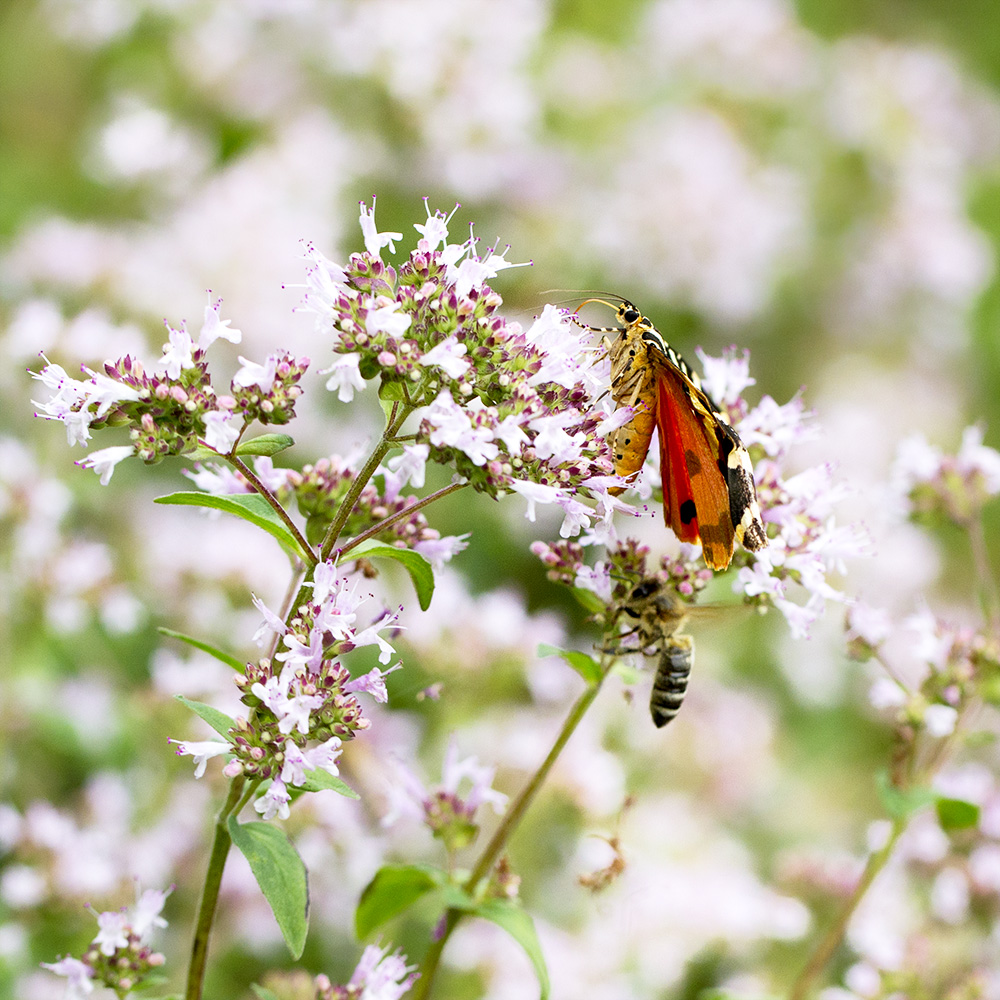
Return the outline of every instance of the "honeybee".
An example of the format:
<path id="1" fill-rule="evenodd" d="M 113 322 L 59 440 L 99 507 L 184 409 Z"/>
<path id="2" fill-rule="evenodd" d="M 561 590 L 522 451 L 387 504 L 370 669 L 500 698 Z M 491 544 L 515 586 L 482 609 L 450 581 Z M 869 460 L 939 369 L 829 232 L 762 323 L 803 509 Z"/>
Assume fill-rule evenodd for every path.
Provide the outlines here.
<path id="1" fill-rule="evenodd" d="M 674 718 L 683 702 L 694 658 L 694 642 L 691 636 L 681 631 L 690 613 L 664 582 L 655 577 L 645 577 L 637 583 L 619 607 L 614 624 L 634 622 L 634 626 L 619 634 L 615 644 L 603 647 L 605 652 L 616 654 L 641 652 L 657 660 L 650 698 L 650 711 L 655 726 L 660 729 Z"/>

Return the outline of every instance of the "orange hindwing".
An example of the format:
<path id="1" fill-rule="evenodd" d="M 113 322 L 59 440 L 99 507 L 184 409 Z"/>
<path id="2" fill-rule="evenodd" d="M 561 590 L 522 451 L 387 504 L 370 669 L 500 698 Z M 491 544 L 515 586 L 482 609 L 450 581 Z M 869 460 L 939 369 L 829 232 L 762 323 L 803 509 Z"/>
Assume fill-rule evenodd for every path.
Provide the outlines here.
<path id="1" fill-rule="evenodd" d="M 633 407 L 633 418 L 615 432 L 612 442 L 616 474 L 629 477 L 642 467 L 650 442 L 654 423 L 659 432 L 664 516 L 666 524 L 685 542 L 701 541 L 705 563 L 715 571 L 728 568 L 737 541 L 753 552 L 766 546 L 767 538 L 757 500 L 749 454 L 723 412 L 702 389 L 699 378 L 632 303 L 623 300 L 619 306 L 597 299 L 615 310 L 620 324 L 618 340 L 607 342 L 611 363 L 611 395 L 617 405 Z"/>

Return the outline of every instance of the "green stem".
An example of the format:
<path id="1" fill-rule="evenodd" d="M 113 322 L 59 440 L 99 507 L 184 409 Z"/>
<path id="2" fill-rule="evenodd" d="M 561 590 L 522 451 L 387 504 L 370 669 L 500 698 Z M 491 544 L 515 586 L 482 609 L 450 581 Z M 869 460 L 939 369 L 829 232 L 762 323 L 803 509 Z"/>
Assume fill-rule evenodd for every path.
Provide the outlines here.
<path id="1" fill-rule="evenodd" d="M 396 522 L 435 501 L 468 485 L 468 482 L 459 482 L 450 484 L 398 511 L 372 526 L 352 539 L 342 547 L 341 552 L 342 557 L 353 548 L 372 537 L 377 535 Z"/>
<path id="2" fill-rule="evenodd" d="M 320 562 L 328 560 L 335 544 L 341 533 L 363 490 L 394 443 L 392 439 L 412 411 L 412 406 L 403 405 L 395 408 L 389 419 L 378 444 L 362 469 L 358 474 L 340 505 L 336 516 L 326 534 L 320 552 Z M 300 602 L 296 600 L 295 607 Z"/>
<path id="3" fill-rule="evenodd" d="M 253 791 L 253 786 L 243 795 L 246 778 L 241 776 L 231 782 L 227 799 L 216 819 L 214 839 L 199 906 L 189 968 L 185 1000 L 201 1000 L 211 932 L 223 873 L 231 842 L 227 823 L 230 816 L 238 812 Z"/>
<path id="4" fill-rule="evenodd" d="M 906 826 L 906 819 L 895 819 L 889 837 L 884 847 L 870 855 L 857 885 L 834 922 L 820 941 L 789 991 L 788 1000 L 804 1000 L 813 983 L 826 966 L 841 943 L 852 915 L 874 881 L 886 865 L 899 838 Z"/>
<path id="5" fill-rule="evenodd" d="M 981 606 L 989 624 L 990 629 L 994 634 L 1000 631 L 1000 594 L 998 594 L 997 582 L 990 568 L 988 551 L 981 517 L 971 517 L 966 523 L 976 574 Z"/>
<path id="6" fill-rule="evenodd" d="M 242 474 L 253 487 L 255 491 L 264 498 L 284 523 L 294 537 L 304 558 L 311 564 L 316 564 L 316 557 L 310 545 L 301 533 L 289 514 L 278 500 L 249 467 L 239 458 L 234 453 L 226 457 L 230 464 Z"/>
<path id="7" fill-rule="evenodd" d="M 463 886 L 464 891 L 471 895 L 475 893 L 484 879 L 488 877 L 535 796 L 547 777 L 563 749 L 597 695 L 607 671 L 605 670 L 598 681 L 586 689 L 573 706 L 546 758 L 506 812 L 501 822 Z M 462 915 L 460 911 L 449 909 L 446 914 L 444 927 L 437 939 L 432 942 L 421 963 L 420 976 L 414 986 L 411 1000 L 424 1000 L 429 996 L 434 977 L 447 941 Z"/>

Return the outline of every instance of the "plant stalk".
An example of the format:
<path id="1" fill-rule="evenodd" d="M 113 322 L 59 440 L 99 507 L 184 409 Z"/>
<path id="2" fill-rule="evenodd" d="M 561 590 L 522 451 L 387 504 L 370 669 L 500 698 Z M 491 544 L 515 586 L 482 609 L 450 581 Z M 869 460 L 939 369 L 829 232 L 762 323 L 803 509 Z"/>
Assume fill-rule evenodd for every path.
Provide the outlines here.
<path id="1" fill-rule="evenodd" d="M 906 826 L 906 819 L 894 819 L 889 837 L 883 847 L 870 855 L 858 883 L 833 923 L 822 937 L 789 991 L 788 1000 L 804 1000 L 816 979 L 822 972 L 843 940 L 850 920 L 861 901 L 876 878 L 885 867 L 899 838 Z"/>
<path id="2" fill-rule="evenodd" d="M 188 974 L 185 1000 L 201 1000 L 207 961 L 209 943 L 224 869 L 231 843 L 231 838 L 227 825 L 229 817 L 238 811 L 252 793 L 252 787 L 243 795 L 246 778 L 241 776 L 232 780 L 226 801 L 216 819 L 214 839 L 199 906 Z"/>
<path id="3" fill-rule="evenodd" d="M 510 806 L 463 886 L 464 891 L 471 895 L 475 893 L 483 880 L 488 877 L 535 796 L 544 782 L 565 746 L 597 695 L 608 670 L 604 670 L 599 680 L 587 688 L 574 704 L 546 758 Z M 459 910 L 449 909 L 446 913 L 443 928 L 426 953 L 420 967 L 420 977 L 413 987 L 412 1000 L 425 1000 L 429 996 L 435 974 L 446 943 L 462 915 Z"/>

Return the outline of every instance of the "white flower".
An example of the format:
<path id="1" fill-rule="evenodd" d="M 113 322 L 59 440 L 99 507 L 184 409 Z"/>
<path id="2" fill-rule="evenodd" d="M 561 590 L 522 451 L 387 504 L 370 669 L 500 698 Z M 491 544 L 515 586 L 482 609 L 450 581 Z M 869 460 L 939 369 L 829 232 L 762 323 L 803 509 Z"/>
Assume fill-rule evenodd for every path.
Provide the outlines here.
<path id="1" fill-rule="evenodd" d="M 900 708 L 907 703 L 907 692 L 894 680 L 886 676 L 879 676 L 871 685 L 868 696 L 870 704 L 876 709 L 881 710 L 892 708 Z"/>
<path id="2" fill-rule="evenodd" d="M 467 548 L 470 535 L 467 533 L 459 536 L 445 536 L 437 538 L 425 538 L 418 541 L 414 544 L 414 550 L 427 559 L 435 570 L 439 570 L 459 552 Z"/>
<path id="3" fill-rule="evenodd" d="M 247 493 L 251 491 L 246 481 L 238 477 L 230 467 L 214 463 L 202 464 L 197 462 L 193 470 L 183 469 L 181 474 L 190 479 L 196 487 L 204 492 L 215 495 L 221 495 Z"/>
<path id="4" fill-rule="evenodd" d="M 432 215 L 425 198 L 425 209 L 427 213 L 427 219 L 425 224 L 414 224 L 414 228 L 422 235 L 422 241 L 427 243 L 426 250 L 435 251 L 441 244 L 446 243 L 448 234 L 448 224 L 459 206 L 457 205 L 447 217 L 437 211 Z"/>
<path id="5" fill-rule="evenodd" d="M 440 367 L 451 379 L 461 379 L 472 367 L 470 362 L 464 360 L 467 350 L 466 345 L 458 343 L 457 336 L 452 335 L 423 355 L 420 362 L 423 367 L 434 366 Z"/>
<path id="6" fill-rule="evenodd" d="M 370 212 L 364 202 L 360 202 L 361 208 L 359 220 L 363 235 L 366 249 L 373 257 L 380 258 L 380 252 L 383 247 L 388 246 L 390 253 L 395 253 L 394 241 L 402 238 L 402 233 L 396 232 L 378 233 L 374 218 L 376 200 L 373 196 L 373 203 Z"/>
<path id="7" fill-rule="evenodd" d="M 563 493 L 556 487 L 527 481 L 513 480 L 510 484 L 510 489 L 522 496 L 527 502 L 526 519 L 532 522 L 536 521 L 536 504 L 549 504 L 558 502 Z"/>
<path id="8" fill-rule="evenodd" d="M 580 566 L 574 581 L 575 587 L 593 592 L 607 603 L 611 602 L 613 586 L 610 571 L 610 565 L 602 561 L 592 568 L 584 564 Z"/>
<path id="9" fill-rule="evenodd" d="M 364 389 L 365 383 L 359 369 L 360 353 L 354 352 L 342 355 L 337 355 L 335 360 L 328 368 L 321 370 L 319 374 L 331 376 L 325 384 L 325 388 L 330 391 L 337 391 L 339 400 L 343 402 L 352 402 L 355 392 Z"/>
<path id="10" fill-rule="evenodd" d="M 117 949 L 128 947 L 128 932 L 131 928 L 128 913 L 124 910 L 105 911 L 97 915 L 99 930 L 92 943 L 98 944 L 100 952 L 106 956 L 112 956 Z"/>
<path id="11" fill-rule="evenodd" d="M 137 900 L 132 912 L 131 925 L 133 931 L 143 940 L 155 928 L 162 928 L 167 926 L 167 922 L 161 915 L 167 897 L 172 890 L 164 890 L 148 889 L 139 894 L 138 884 L 136 888 Z"/>
<path id="12" fill-rule="evenodd" d="M 446 389 L 442 391 L 426 411 L 425 418 L 434 429 L 430 435 L 430 443 L 436 447 L 452 447 L 465 453 L 474 464 L 481 466 L 497 457 L 499 449 L 493 440 L 494 434 L 489 426 L 474 427 L 468 413 L 457 404 Z"/>
<path id="13" fill-rule="evenodd" d="M 958 717 L 957 710 L 953 707 L 941 704 L 931 704 L 926 709 L 924 715 L 924 722 L 928 733 L 936 737 L 945 737 L 954 732 Z"/>
<path id="14" fill-rule="evenodd" d="M 585 437 L 581 432 L 571 435 L 566 432 L 566 427 L 579 422 L 580 416 L 574 409 L 536 418 L 528 422 L 528 427 L 537 434 L 533 444 L 537 458 L 557 464 L 579 460 L 586 442 Z"/>
<path id="15" fill-rule="evenodd" d="M 208 446 L 221 454 L 228 454 L 239 437 L 240 431 L 237 418 L 231 412 L 220 410 L 206 412 L 204 419 L 205 423 L 205 442 Z"/>
<path id="16" fill-rule="evenodd" d="M 127 446 L 115 446 L 92 452 L 85 458 L 74 463 L 84 468 L 92 468 L 100 477 L 101 485 L 108 485 L 117 464 L 126 458 L 136 454 L 132 445 Z"/>
<path id="17" fill-rule="evenodd" d="M 497 815 L 501 814 L 506 808 L 508 797 L 492 788 L 492 782 L 495 775 L 495 767 L 480 765 L 475 755 L 459 760 L 457 741 L 451 736 L 443 763 L 441 789 L 453 795 L 458 795 L 459 786 L 463 780 L 468 779 L 472 786 L 464 798 L 468 809 L 473 810 L 483 803 L 489 803 Z"/>
<path id="18" fill-rule="evenodd" d="M 500 421 L 494 432 L 495 439 L 503 443 L 509 455 L 515 456 L 530 439 L 519 424 L 522 418 L 510 413 Z"/>
<path id="19" fill-rule="evenodd" d="M 416 489 L 422 488 L 425 484 L 425 469 L 429 454 L 429 446 L 425 444 L 405 445 L 402 454 L 389 459 L 387 466 L 399 476 L 399 487 L 409 482 Z"/>
<path id="20" fill-rule="evenodd" d="M 877 647 L 892 634 L 892 622 L 888 613 L 885 609 L 869 605 L 857 599 L 847 609 L 848 639 L 860 639 L 872 647 Z"/>
<path id="21" fill-rule="evenodd" d="M 722 406 L 731 406 L 737 403 L 746 388 L 755 384 L 756 380 L 749 375 L 749 351 L 745 350 L 738 354 L 732 350 L 728 351 L 721 357 L 709 356 L 699 346 L 695 352 L 700 360 L 703 374 L 701 379 L 703 387 L 716 403 Z"/>
<path id="22" fill-rule="evenodd" d="M 400 953 L 388 954 L 387 950 L 375 945 L 368 945 L 365 950 L 348 984 L 352 996 L 356 994 L 363 1000 L 398 1000 L 406 993 L 417 977 L 414 966 L 407 966 L 404 958 Z"/>
<path id="23" fill-rule="evenodd" d="M 977 473 L 982 477 L 987 494 L 991 496 L 1000 493 L 1000 452 L 982 445 L 984 431 L 981 426 L 974 425 L 964 428 L 960 449 L 956 457 L 957 468 L 965 477 Z"/>
<path id="24" fill-rule="evenodd" d="M 181 741 L 173 739 L 168 739 L 168 743 L 173 743 L 177 745 L 176 755 L 190 755 L 194 757 L 196 762 L 195 778 L 201 778 L 205 772 L 208 760 L 216 756 L 227 753 L 232 749 L 231 744 L 225 741 Z"/>
<path id="25" fill-rule="evenodd" d="M 254 809 L 261 814 L 264 820 L 270 820 L 276 817 L 283 820 L 288 818 L 290 814 L 290 796 L 285 784 L 280 777 L 275 777 L 267 791 L 254 802 Z"/>
<path id="26" fill-rule="evenodd" d="M 157 366 L 165 366 L 168 377 L 172 379 L 178 379 L 182 370 L 194 367 L 193 352 L 195 346 L 185 326 L 182 322 L 180 329 L 174 329 L 167 324 L 169 342 L 163 346 L 163 356 L 156 362 Z"/>
<path id="27" fill-rule="evenodd" d="M 281 618 L 269 609 L 256 595 L 252 594 L 252 602 L 265 618 L 253 636 L 253 640 L 258 646 L 262 646 L 267 637 L 268 632 L 280 635 L 284 635 L 287 631 L 287 627 Z"/>
<path id="28" fill-rule="evenodd" d="M 817 429 L 806 421 L 813 414 L 805 409 L 800 397 L 795 397 L 786 404 L 780 405 L 769 395 L 765 395 L 758 404 L 739 424 L 738 430 L 743 442 L 748 446 L 759 444 L 771 458 L 776 457 L 785 453 L 791 445 L 817 435 Z"/>
<path id="29" fill-rule="evenodd" d="M 943 457 L 939 449 L 931 446 L 923 434 L 916 433 L 904 439 L 899 443 L 891 475 L 893 486 L 900 495 L 905 496 L 910 493 L 915 486 L 934 481 L 940 473 Z"/>
<path id="30" fill-rule="evenodd" d="M 251 361 L 242 356 L 238 356 L 242 366 L 233 377 L 232 385 L 242 388 L 248 388 L 255 385 L 266 392 L 272 388 L 276 375 L 277 363 L 283 355 L 273 354 L 268 357 L 263 365 Z"/>
<path id="31" fill-rule="evenodd" d="M 67 956 L 54 963 L 41 963 L 42 967 L 46 968 L 56 974 L 67 978 L 66 993 L 66 1000 L 79 1000 L 94 991 L 93 977 L 94 973 L 90 966 L 75 958 Z"/>
<path id="32" fill-rule="evenodd" d="M 402 337 L 410 327 L 412 320 L 411 316 L 399 311 L 399 303 L 393 302 L 374 309 L 369 309 L 365 316 L 365 324 L 367 332 L 373 336 L 383 332 L 392 337 Z"/>
<path id="33" fill-rule="evenodd" d="M 198 347 L 205 351 L 214 341 L 220 337 L 234 344 L 240 343 L 242 335 L 240 329 L 230 328 L 231 320 L 221 320 L 220 316 L 221 298 L 213 304 L 210 300 L 204 311 L 204 321 L 199 334 Z"/>

